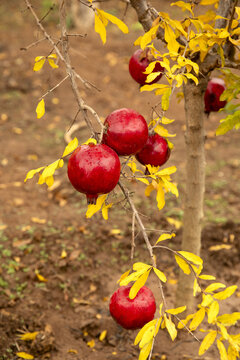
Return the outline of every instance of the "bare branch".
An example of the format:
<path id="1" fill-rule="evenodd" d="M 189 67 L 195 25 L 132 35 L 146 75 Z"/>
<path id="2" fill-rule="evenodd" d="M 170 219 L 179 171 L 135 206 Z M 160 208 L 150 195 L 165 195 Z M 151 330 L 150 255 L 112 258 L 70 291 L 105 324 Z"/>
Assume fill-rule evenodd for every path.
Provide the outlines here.
<path id="1" fill-rule="evenodd" d="M 68 74 L 66 77 L 62 79 L 59 83 L 49 90 L 43 95 L 42 95 L 40 99 L 42 99 L 47 96 L 47 95 L 53 91 L 63 83 L 69 76 Z"/>

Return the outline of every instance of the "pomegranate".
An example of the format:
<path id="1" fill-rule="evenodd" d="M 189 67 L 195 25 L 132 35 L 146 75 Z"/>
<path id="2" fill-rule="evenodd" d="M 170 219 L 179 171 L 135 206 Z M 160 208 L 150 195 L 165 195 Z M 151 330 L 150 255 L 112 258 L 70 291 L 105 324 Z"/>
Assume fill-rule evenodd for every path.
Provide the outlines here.
<path id="1" fill-rule="evenodd" d="M 164 138 L 159 135 L 155 133 L 155 134 L 151 135 L 150 134 L 146 143 L 140 152 L 136 154 L 136 158 L 141 164 L 145 165 L 149 164 L 153 166 L 160 166 L 167 162 L 169 158 L 171 152 L 167 142 Z"/>
<path id="2" fill-rule="evenodd" d="M 117 152 L 118 155 L 131 155 L 135 154 L 142 149 L 146 142 L 148 137 L 148 128 L 147 123 L 143 116 L 137 112 L 133 110 L 125 108 L 121 108 L 109 114 L 104 123 L 106 128 L 105 132 L 103 136 L 103 142 Z"/>
<path id="3" fill-rule="evenodd" d="M 111 316 L 113 317 L 116 322 L 124 328 L 133 330 L 135 329 L 142 328 L 145 324 L 153 319 L 156 309 L 156 304 L 154 296 L 151 290 L 145 286 L 142 287 L 134 299 L 129 299 L 129 294 L 131 286 L 129 285 L 120 287 L 117 291 L 115 291 L 110 300 L 109 308 Z"/>
<path id="4" fill-rule="evenodd" d="M 118 182 L 120 175 L 120 161 L 118 155 L 109 147 L 103 144 L 96 144 L 80 145 L 73 153 L 69 159 L 68 164 L 68 176 L 71 183 L 76 190 L 82 193 L 86 194 L 88 203 L 91 204 L 95 204 L 99 194 L 105 194 L 113 190 Z"/>
<path id="5" fill-rule="evenodd" d="M 206 91 L 204 96 L 205 106 L 205 112 L 209 114 L 211 111 L 216 112 L 218 111 L 226 105 L 226 101 L 221 101 L 220 98 L 221 95 L 226 88 L 226 86 L 224 80 L 220 78 L 212 78 L 208 83 Z"/>
<path id="6" fill-rule="evenodd" d="M 139 49 L 134 52 L 130 59 L 129 64 L 129 70 L 130 74 L 134 80 L 140 84 L 141 86 L 147 84 L 152 84 L 158 81 L 162 76 L 164 69 L 160 64 L 161 63 L 156 63 L 155 68 L 154 66 L 153 72 L 162 72 L 151 82 L 146 84 L 146 80 L 148 75 L 144 73 L 146 69 L 151 62 L 156 60 L 151 53 L 150 49 L 146 48 L 148 49 L 144 50 Z"/>

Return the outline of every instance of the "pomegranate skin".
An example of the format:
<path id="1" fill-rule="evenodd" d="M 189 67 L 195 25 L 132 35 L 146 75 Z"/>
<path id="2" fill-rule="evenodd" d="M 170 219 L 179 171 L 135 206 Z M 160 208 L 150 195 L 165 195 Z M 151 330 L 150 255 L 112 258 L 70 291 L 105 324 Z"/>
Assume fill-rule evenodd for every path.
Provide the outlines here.
<path id="1" fill-rule="evenodd" d="M 149 54 L 149 50 L 148 48 L 145 57 L 141 49 L 137 49 L 133 54 L 130 59 L 129 64 L 129 72 L 133 79 L 137 82 L 142 86 L 146 84 L 151 84 L 156 83 L 162 76 L 164 69 L 160 64 L 161 63 L 156 63 L 155 68 L 154 66 L 153 72 L 163 72 L 157 76 L 152 82 L 148 83 L 146 83 L 146 80 L 148 75 L 144 73 L 146 69 L 151 62 L 157 60 L 155 59 L 150 60 L 148 54 Z"/>
<path id="2" fill-rule="evenodd" d="M 68 164 L 68 177 L 73 187 L 80 192 L 86 194 L 88 203 L 96 203 L 96 200 L 99 194 L 105 194 L 113 190 L 118 182 L 120 175 L 120 170 L 121 164 L 118 155 L 110 148 L 106 145 L 102 144 L 90 144 L 79 146 L 73 153 L 69 159 Z"/>
<path id="3" fill-rule="evenodd" d="M 113 317 L 116 322 L 124 328 L 133 330 L 136 329 L 141 328 L 149 321 L 153 320 L 156 309 L 156 304 L 154 296 L 151 290 L 145 286 L 140 289 L 137 295 L 134 299 L 130 299 L 129 296 L 131 285 L 126 285 L 128 286 L 123 286 L 114 292 L 110 300 L 109 308 L 111 316 Z"/>
<path id="4" fill-rule="evenodd" d="M 211 112 L 216 112 L 218 111 L 225 106 L 227 102 L 225 101 L 220 101 L 220 97 L 223 92 L 226 88 L 226 86 L 224 80 L 220 78 L 212 78 L 208 83 L 206 91 L 204 96 L 205 108 L 205 112 L 209 114 Z"/>
<path id="5" fill-rule="evenodd" d="M 146 121 L 142 115 L 135 111 L 131 109 L 123 108 L 124 109 L 119 109 L 111 113 L 106 119 L 104 123 L 106 130 L 103 136 L 103 143 L 115 150 L 118 155 L 133 155 L 140 151 L 145 144 L 147 140 L 148 136 L 148 126 Z"/>
<path id="6" fill-rule="evenodd" d="M 171 152 L 167 142 L 164 138 L 157 134 L 152 134 L 154 135 L 149 135 L 148 139 L 146 143 L 142 149 L 136 156 L 137 160 L 142 164 L 145 165 L 149 164 L 153 166 L 160 166 L 166 163 L 169 158 Z"/>

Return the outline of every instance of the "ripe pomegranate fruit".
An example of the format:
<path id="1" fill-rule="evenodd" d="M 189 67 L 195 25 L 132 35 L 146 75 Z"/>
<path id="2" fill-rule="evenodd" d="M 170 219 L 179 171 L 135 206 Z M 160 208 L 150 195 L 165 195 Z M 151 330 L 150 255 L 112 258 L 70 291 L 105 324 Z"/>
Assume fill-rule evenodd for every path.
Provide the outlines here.
<path id="1" fill-rule="evenodd" d="M 129 296 L 131 285 L 129 285 L 120 287 L 117 291 L 115 291 L 110 300 L 109 309 L 111 315 L 117 323 L 126 329 L 135 329 L 142 328 L 145 324 L 153 319 L 156 309 L 156 305 L 154 296 L 151 290 L 145 286 L 142 287 L 134 299 L 130 299 Z"/>
<path id="2" fill-rule="evenodd" d="M 206 91 L 204 96 L 205 106 L 205 112 L 209 114 L 212 110 L 214 112 L 218 111 L 226 105 L 226 101 L 221 101 L 220 98 L 221 95 L 226 88 L 226 86 L 224 80 L 220 78 L 212 78 L 208 83 Z"/>
<path id="3" fill-rule="evenodd" d="M 164 138 L 159 135 L 155 133 L 155 134 L 151 135 L 150 134 L 146 143 L 140 152 L 136 154 L 136 158 L 141 164 L 145 165 L 149 164 L 153 166 L 160 166 L 164 164 L 169 159 L 170 153 L 171 152 L 167 142 Z"/>
<path id="4" fill-rule="evenodd" d="M 99 194 L 105 194 L 110 192 L 117 185 L 120 175 L 120 161 L 118 155 L 109 147 L 103 144 L 91 144 L 79 146 L 73 153 L 69 159 L 68 164 L 68 176 L 71 183 L 76 190 L 87 195 L 88 204 L 95 204 Z"/>
<path id="5" fill-rule="evenodd" d="M 155 68 L 154 66 L 153 72 L 162 72 L 150 83 L 146 83 L 146 80 L 148 75 L 144 73 L 146 69 L 151 62 L 156 60 L 151 53 L 150 49 L 146 48 L 148 49 L 144 50 L 139 49 L 134 52 L 130 59 L 129 64 L 129 70 L 130 74 L 134 80 L 140 84 L 141 86 L 147 84 L 152 84 L 158 81 L 162 76 L 164 69 L 160 64 L 161 63 L 156 63 Z"/>
<path id="6" fill-rule="evenodd" d="M 105 132 L 103 136 L 103 143 L 107 145 L 117 152 L 118 155 L 131 155 L 135 154 L 142 149 L 146 142 L 148 137 L 148 128 L 147 123 L 143 116 L 137 112 L 131 109 L 123 108 L 115 111 L 110 114 L 106 119 L 104 123 L 106 128 Z"/>

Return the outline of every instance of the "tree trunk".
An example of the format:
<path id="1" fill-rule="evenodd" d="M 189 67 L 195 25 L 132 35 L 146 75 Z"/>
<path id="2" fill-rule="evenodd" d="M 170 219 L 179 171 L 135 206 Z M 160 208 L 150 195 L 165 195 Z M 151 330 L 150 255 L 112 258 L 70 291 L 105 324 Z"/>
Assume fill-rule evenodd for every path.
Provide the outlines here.
<path id="1" fill-rule="evenodd" d="M 182 250 L 192 252 L 199 255 L 201 247 L 201 228 L 203 216 L 203 207 L 205 184 L 205 176 L 204 131 L 204 119 L 206 116 L 204 112 L 204 103 L 203 98 L 206 88 L 208 79 L 204 78 L 200 78 L 198 86 L 189 81 L 184 87 L 185 108 L 186 118 L 186 132 L 185 136 L 186 150 L 186 183 L 184 207 L 183 229 Z M 176 297 L 176 305 L 179 306 L 186 304 L 189 310 L 193 307 L 195 302 L 193 296 L 193 287 L 194 275 L 185 275 L 181 270 Z"/>

